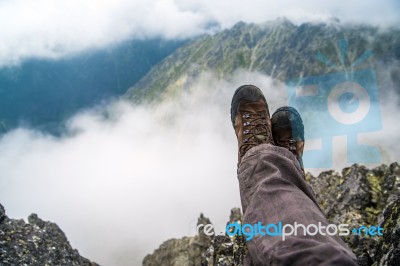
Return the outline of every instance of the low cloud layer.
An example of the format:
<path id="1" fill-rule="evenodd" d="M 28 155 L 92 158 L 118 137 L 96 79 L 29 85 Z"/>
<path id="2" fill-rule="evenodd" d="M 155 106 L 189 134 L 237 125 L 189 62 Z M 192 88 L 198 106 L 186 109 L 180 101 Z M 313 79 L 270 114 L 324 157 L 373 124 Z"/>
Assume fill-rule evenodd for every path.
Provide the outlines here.
<path id="1" fill-rule="evenodd" d="M 271 112 L 287 102 L 285 87 L 258 73 L 237 72 L 231 81 L 216 79 L 212 74 L 205 74 L 186 92 L 172 101 L 167 101 L 155 106 L 145 105 L 133 107 L 128 103 L 121 101 L 86 111 L 71 119 L 65 136 L 58 138 L 27 129 L 20 129 L 10 132 L 0 139 L 0 201 L 5 207 L 10 218 L 25 218 L 33 211 L 41 218 L 55 222 L 63 229 L 73 246 L 90 259 L 105 265 L 139 265 L 146 254 L 150 253 L 168 238 L 194 234 L 197 216 L 202 212 L 214 222 L 218 230 L 223 229 L 229 215 L 230 208 L 241 205 L 236 174 L 237 144 L 230 120 L 229 110 L 231 98 L 235 89 L 242 84 L 251 83 L 262 88 L 269 102 Z M 364 141 L 369 144 L 378 146 L 383 152 L 383 162 L 388 163 L 400 158 L 400 152 L 394 144 L 399 127 L 392 114 L 400 111 L 395 96 L 386 94 L 382 111 L 384 127 L 382 131 L 368 136 Z M 345 147 L 339 147 L 334 158 L 335 167 L 349 166 L 343 156 Z"/>
<path id="2" fill-rule="evenodd" d="M 143 257 L 169 238 L 194 234 L 198 215 L 203 211 L 221 230 L 228 219 L 231 207 L 240 206 L 238 185 L 236 174 L 237 150 L 235 136 L 231 125 L 229 111 L 231 97 L 237 86 L 250 81 L 268 89 L 270 97 L 278 100 L 271 108 L 284 101 L 267 77 L 255 74 L 238 74 L 236 81 L 229 82 L 216 79 L 207 74 L 186 93 L 173 101 L 168 101 L 156 106 L 143 106 L 133 107 L 125 102 L 117 102 L 90 110 L 71 119 L 65 137 L 57 138 L 26 129 L 19 129 L 9 133 L 0 139 L 0 167 L 2 174 L 0 181 L 0 201 L 5 207 L 10 217 L 25 218 L 32 212 L 36 212 L 41 218 L 56 222 L 65 232 L 74 247 L 84 255 L 104 265 L 139 265 Z"/>
<path id="3" fill-rule="evenodd" d="M 327 1 L 309 0 L 300 2 L 289 0 L 279 1 L 251 0 L 246 2 L 222 0 L 218 1 L 176 0 L 115 0 L 111 1 L 103 0 L 72 0 L 68 1 L 58 0 L 12 0 L 8 1 L 0 1 L 0 32 L 1 36 L 0 55 L 0 67 L 17 64 L 26 58 L 58 58 L 90 49 L 101 48 L 131 38 L 149 38 L 153 37 L 176 38 L 186 38 L 209 32 L 213 32 L 230 27 L 238 21 L 252 22 L 259 23 L 281 17 L 286 17 L 296 23 L 308 21 L 326 21 L 335 16 L 344 22 L 353 22 L 380 25 L 395 25 L 399 23 L 399 16 L 400 6 L 396 0 L 370 1 L 359 0 L 343 2 L 331 0 Z"/>

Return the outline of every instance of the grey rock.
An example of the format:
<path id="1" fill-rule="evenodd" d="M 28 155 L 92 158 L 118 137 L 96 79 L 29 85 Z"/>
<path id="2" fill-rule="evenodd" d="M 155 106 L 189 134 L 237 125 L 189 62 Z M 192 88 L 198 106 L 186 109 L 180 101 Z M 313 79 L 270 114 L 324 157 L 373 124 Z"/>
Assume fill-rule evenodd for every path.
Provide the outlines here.
<path id="1" fill-rule="evenodd" d="M 375 259 L 376 265 L 386 265 L 391 266 L 400 265 L 400 201 L 398 198 L 396 201 L 392 202 L 387 206 L 383 212 L 383 218 L 380 224 L 385 230 L 383 237 L 380 240 L 377 245 Z"/>
<path id="2" fill-rule="evenodd" d="M 213 238 L 215 235 L 214 229 L 210 230 L 209 231 L 213 234 L 210 236 L 206 235 L 204 228 L 204 225 L 205 226 L 210 224 L 210 225 L 212 224 L 209 218 L 205 217 L 202 212 L 198 219 L 197 226 L 202 225 L 203 227 L 199 227 L 198 233 L 200 242 L 204 247 L 208 247 L 211 243 Z"/>
<path id="3" fill-rule="evenodd" d="M 9 219 L 5 214 L 4 208 L 0 204 L 0 265 L 60 265 L 76 265 L 93 266 L 99 265 L 81 256 L 77 250 L 72 248 L 63 231 L 54 223 L 41 220 L 35 213 L 28 217 L 29 224 L 22 220 Z"/>
<path id="4" fill-rule="evenodd" d="M 6 216 L 5 210 L 3 206 L 0 204 L 0 224 L 5 220 Z"/>
<path id="5" fill-rule="evenodd" d="M 400 168 L 398 163 L 394 163 L 389 166 L 384 165 L 371 169 L 356 164 L 343 170 L 341 174 L 331 171 L 321 173 L 317 178 L 308 173 L 306 175 L 306 179 L 313 187 L 320 205 L 331 223 L 345 223 L 357 227 L 361 225 L 370 226 L 379 226 L 384 228 L 383 236 L 349 235 L 343 239 L 357 256 L 359 265 L 368 266 L 372 265 L 381 266 L 385 265 L 389 266 L 400 265 Z M 187 244 L 186 238 L 180 240 L 174 239 L 173 246 L 167 241 L 162 246 L 162 250 L 158 249 L 152 254 L 147 256 L 145 260 L 151 258 L 153 264 L 143 264 L 148 265 L 202 265 L 207 266 L 242 265 L 247 251 L 245 239 L 241 236 L 229 237 L 225 235 L 216 235 L 211 240 L 211 244 L 207 247 L 199 254 L 191 254 L 199 257 L 186 257 L 185 264 L 171 264 L 171 261 L 176 262 L 176 257 L 182 257 L 181 252 L 191 248 Z M 239 208 L 233 208 L 228 223 L 237 221 L 241 222 L 242 216 Z M 202 213 L 199 220 L 205 221 Z M 192 239 L 198 239 L 197 235 Z"/>
<path id="6" fill-rule="evenodd" d="M 152 254 L 145 257 L 143 261 L 143 266 L 157 266 L 159 265 L 172 266 L 189 265 L 187 266 L 201 265 L 201 254 L 206 251 L 206 247 L 200 240 L 198 236 L 192 237 L 186 237 L 179 239 L 172 239 L 168 240 L 161 244 L 159 248 Z"/>
<path id="7" fill-rule="evenodd" d="M 199 228 L 198 236 L 190 237 L 185 237 L 181 239 L 172 239 L 168 240 L 161 244 L 159 248 L 152 254 L 146 256 L 143 261 L 143 266 L 156 266 L 160 265 L 173 266 L 188 265 L 190 266 L 201 265 L 203 259 L 202 256 L 213 242 L 214 236 L 207 236 L 202 228 Z M 204 225 L 211 224 L 210 219 L 206 217 L 201 213 L 198 219 L 197 225 L 203 224 Z"/>

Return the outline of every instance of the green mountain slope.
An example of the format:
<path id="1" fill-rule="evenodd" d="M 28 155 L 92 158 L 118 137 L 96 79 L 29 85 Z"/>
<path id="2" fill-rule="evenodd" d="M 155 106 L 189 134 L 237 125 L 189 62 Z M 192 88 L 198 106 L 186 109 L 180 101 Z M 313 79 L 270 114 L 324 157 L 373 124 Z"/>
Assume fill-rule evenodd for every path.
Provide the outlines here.
<path id="1" fill-rule="evenodd" d="M 190 86 L 202 72 L 209 71 L 213 73 L 218 77 L 227 79 L 238 69 L 260 72 L 282 81 L 299 77 L 355 70 L 362 68 L 371 67 L 381 70 L 388 64 L 400 59 L 400 29 L 381 30 L 375 27 L 363 25 L 343 25 L 337 22 L 329 24 L 304 24 L 297 26 L 284 19 L 278 20 L 259 25 L 240 22 L 230 29 L 221 32 L 213 36 L 205 35 L 178 49 L 154 68 L 132 88 L 127 92 L 126 96 L 134 101 L 157 99 L 160 95 L 172 93 Z M 400 82 L 396 78 L 399 73 L 391 73 L 392 78 L 397 84 L 398 89 Z M 358 59 L 361 64 L 351 67 Z M 345 57 L 342 62 L 342 55 L 345 50 Z M 347 49 L 342 48 L 343 44 L 347 44 Z"/>

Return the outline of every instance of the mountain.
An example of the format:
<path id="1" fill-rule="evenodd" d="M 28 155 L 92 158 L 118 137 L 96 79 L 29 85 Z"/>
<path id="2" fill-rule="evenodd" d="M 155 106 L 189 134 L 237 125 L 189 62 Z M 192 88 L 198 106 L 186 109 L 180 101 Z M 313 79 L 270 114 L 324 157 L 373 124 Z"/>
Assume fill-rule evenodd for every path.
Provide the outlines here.
<path id="1" fill-rule="evenodd" d="M 275 81 L 287 83 L 293 80 L 300 80 L 306 77 L 345 76 L 349 81 L 364 71 L 369 71 L 380 90 L 382 98 L 386 99 L 391 91 L 400 95 L 400 28 L 380 28 L 367 25 L 343 24 L 336 21 L 329 23 L 307 23 L 296 26 L 285 18 L 262 24 L 248 24 L 241 22 L 230 28 L 214 35 L 204 35 L 184 45 L 167 57 L 131 88 L 123 96 L 134 103 L 149 102 L 156 104 L 165 99 L 170 99 L 184 91 L 204 88 L 200 86 L 193 86 L 204 77 L 202 73 L 211 73 L 213 78 L 230 82 L 240 70 L 249 73 L 256 72 L 270 77 Z M 389 166 L 384 165 L 371 169 L 356 164 L 343 170 L 340 174 L 334 171 L 324 172 L 317 176 L 307 175 L 307 181 L 313 186 L 320 204 L 330 222 L 337 223 L 347 223 L 355 226 L 366 225 L 380 225 L 385 228 L 384 236 L 379 238 L 351 235 L 344 239 L 357 256 L 361 265 L 397 265 L 400 260 L 399 240 L 400 202 L 399 165 L 394 163 Z M 145 266 L 160 265 L 241 265 L 246 249 L 242 238 L 232 239 L 226 236 L 214 236 L 206 239 L 201 233 L 195 236 L 166 240 L 153 253 L 146 256 L 143 261 Z M 238 219 L 237 208 L 231 213 Z M 199 224 L 206 219 L 202 214 L 199 219 Z M 358 76 L 361 85 L 365 76 Z M 330 131 L 335 126 L 324 126 Z M 308 132 L 317 131 L 308 126 Z"/>
<path id="2" fill-rule="evenodd" d="M 376 27 L 364 25 L 343 25 L 338 22 L 333 22 L 328 24 L 306 23 L 298 26 L 285 19 L 278 20 L 261 24 L 248 24 L 241 22 L 237 23 L 234 27 L 213 35 L 204 35 L 178 49 L 154 68 L 127 92 L 126 97 L 136 101 L 157 99 L 161 95 L 170 94 L 189 87 L 203 72 L 211 72 L 220 78 L 229 79 L 238 69 L 265 74 L 283 82 L 301 77 L 341 72 L 349 72 L 367 68 L 372 68 L 378 70 L 378 82 L 383 82 L 387 75 L 395 88 L 400 93 L 400 28 L 381 29 Z M 396 66 L 387 73 L 387 67 L 390 63 Z"/>
<path id="3" fill-rule="evenodd" d="M 55 60 L 32 59 L 22 62 L 21 65 L 0 68 L 0 133 L 7 131 L 19 125 L 38 127 L 47 131 L 56 131 L 59 124 L 70 116 L 83 108 L 87 108 L 113 97 L 123 94 L 151 69 L 157 63 L 182 45 L 185 41 L 173 40 L 151 39 L 153 40 L 130 40 L 106 49 L 88 51 L 67 58 Z"/>
<path id="4" fill-rule="evenodd" d="M 307 173 L 305 178 L 313 187 L 320 205 L 326 215 L 329 222 L 335 224 L 348 223 L 350 228 L 364 226 L 378 225 L 384 229 L 383 236 L 372 236 L 352 234 L 343 238 L 356 255 L 358 259 L 358 264 L 363 266 L 378 265 L 390 266 L 399 265 L 400 257 L 400 167 L 398 163 L 394 163 L 389 166 L 384 165 L 371 169 L 358 165 L 353 166 L 343 169 L 341 174 L 334 171 L 322 172 L 318 177 Z M 143 265 L 147 266 L 166 265 L 243 265 L 243 259 L 247 251 L 243 236 L 230 237 L 226 235 L 215 235 L 207 236 L 201 230 L 198 235 L 179 239 L 171 239 L 164 242 L 153 253 L 146 256 L 143 261 Z M 240 208 L 233 208 L 228 223 L 241 221 Z M 198 220 L 198 224 L 211 224 L 210 220 L 201 214 Z"/>

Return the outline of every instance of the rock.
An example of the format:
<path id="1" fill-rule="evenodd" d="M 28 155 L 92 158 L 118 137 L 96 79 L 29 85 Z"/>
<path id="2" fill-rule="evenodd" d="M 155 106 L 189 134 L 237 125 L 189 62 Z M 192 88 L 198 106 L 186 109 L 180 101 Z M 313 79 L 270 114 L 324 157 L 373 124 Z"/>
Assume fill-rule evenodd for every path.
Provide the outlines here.
<path id="1" fill-rule="evenodd" d="M 202 254 L 202 265 L 208 266 L 221 265 L 243 265 L 243 260 L 247 252 L 247 248 L 246 246 L 244 237 L 238 235 L 230 237 L 226 235 L 219 235 L 214 237 L 211 244 L 208 248 L 206 252 Z M 241 222 L 242 216 L 240 208 L 233 208 L 228 223 Z"/>
<path id="2" fill-rule="evenodd" d="M 6 216 L 5 210 L 3 206 L 0 204 L 0 224 L 5 220 Z"/>
<path id="3" fill-rule="evenodd" d="M 199 217 L 198 220 L 197 225 L 199 229 L 197 233 L 198 233 L 200 244 L 205 248 L 206 248 L 211 244 L 212 240 L 215 235 L 214 229 L 213 228 L 209 230 L 212 235 L 210 236 L 205 234 L 204 226 L 212 224 L 209 218 L 205 217 L 202 212 Z M 202 225 L 202 227 L 199 227 L 199 225 Z"/>
<path id="4" fill-rule="evenodd" d="M 389 266 L 400 265 L 400 167 L 398 163 L 394 163 L 389 166 L 384 165 L 371 169 L 356 164 L 343 170 L 341 174 L 334 171 L 326 171 L 315 177 L 307 172 L 306 179 L 313 187 L 318 201 L 330 222 L 335 224 L 346 223 L 357 228 L 362 225 L 367 226 L 379 226 L 384 228 L 383 236 L 350 235 L 343 238 L 357 256 L 359 265 L 368 266 L 372 265 L 377 266 L 385 265 Z M 217 235 L 211 238 L 211 243 L 200 253 L 191 253 L 193 257 L 186 256 L 185 265 L 221 266 L 226 265 L 242 265 L 247 251 L 245 239 L 241 236 L 229 237 L 225 235 Z M 173 239 L 173 245 L 180 247 L 171 251 L 170 242 L 164 242 L 160 248 L 146 258 L 153 258 L 153 264 L 143 264 L 148 265 L 175 265 L 176 259 L 183 256 L 179 250 L 185 254 L 193 247 L 187 246 L 187 239 Z M 239 208 L 233 208 L 228 223 L 241 222 L 241 213 Z M 207 222 L 202 213 L 198 221 Z M 199 238 L 196 235 L 193 239 Z"/>
<path id="5" fill-rule="evenodd" d="M 29 224 L 22 220 L 9 219 L 5 214 L 4 208 L 0 203 L 0 265 L 82 265 L 93 266 L 97 264 L 79 255 L 78 251 L 72 248 L 65 235 L 61 229 L 54 223 L 43 221 L 35 214 L 30 215 L 28 219 Z"/>
<path id="6" fill-rule="evenodd" d="M 161 244 L 153 253 L 146 256 L 143 261 L 143 266 L 148 266 L 169 265 L 173 266 L 190 265 L 242 265 L 243 258 L 247 250 L 244 238 L 242 237 L 230 237 L 222 235 L 214 236 L 216 235 L 207 236 L 202 229 L 199 229 L 199 235 L 192 237 L 185 237 L 181 239 L 170 239 Z M 230 222 L 237 221 L 241 221 L 241 213 L 239 208 L 234 208 L 231 212 Z M 211 224 L 210 220 L 201 213 L 198 219 L 197 225 L 202 224 L 204 225 Z"/>
<path id="7" fill-rule="evenodd" d="M 202 228 L 200 228 L 198 234 L 200 234 L 193 237 L 185 237 L 181 239 L 172 239 L 165 242 L 152 254 L 146 256 L 143 261 L 143 266 L 173 265 L 177 266 L 182 265 L 201 265 L 202 255 L 212 243 L 214 236 L 207 236 Z M 211 224 L 210 219 L 206 217 L 201 213 L 198 219 L 197 225 L 204 225 Z"/>
<path id="8" fill-rule="evenodd" d="M 343 169 L 341 174 L 332 171 L 324 172 L 317 177 L 307 174 L 306 178 L 314 189 L 319 203 L 330 222 L 335 224 L 346 223 L 353 227 L 357 227 L 361 225 L 378 225 L 379 218 L 385 207 L 400 197 L 400 169 L 398 163 L 394 163 L 389 166 L 384 165 L 371 169 L 355 164 L 353 166 Z M 354 252 L 359 257 L 369 257 L 374 258 L 375 256 L 378 239 L 364 236 L 351 235 L 344 238 Z"/>
<path id="9" fill-rule="evenodd" d="M 202 254 L 202 265 L 242 265 L 243 259 L 247 251 L 247 248 L 243 236 L 233 236 L 235 237 L 221 236 L 220 235 L 213 237 L 211 243 L 204 254 Z M 232 208 L 230 216 L 228 223 L 241 222 L 242 218 L 242 214 L 240 208 Z"/>
<path id="10" fill-rule="evenodd" d="M 233 208 L 232 210 L 231 208 L 231 212 L 229 220 L 228 224 L 229 223 L 234 223 L 238 221 L 241 221 L 242 220 L 242 216 L 241 209 L 239 208 Z"/>
<path id="11" fill-rule="evenodd" d="M 383 218 L 380 224 L 380 226 L 384 228 L 384 235 L 380 240 L 377 245 L 375 259 L 376 265 L 386 265 L 391 266 L 400 265 L 400 201 L 398 198 L 397 200 L 389 204 L 385 209 L 383 213 Z"/>
<path id="12" fill-rule="evenodd" d="M 168 240 L 162 244 L 160 246 L 154 253 L 145 257 L 143 261 L 143 266 L 153 266 L 164 265 L 169 266 L 189 265 L 187 266 L 201 265 L 201 254 L 206 251 L 206 247 L 201 242 L 198 236 L 192 237 L 186 237 L 179 239 L 172 239 Z"/>
<path id="13" fill-rule="evenodd" d="M 41 230 L 42 229 L 45 227 L 45 222 L 38 217 L 37 214 L 32 214 L 28 217 L 28 221 L 30 224 L 38 226 Z"/>

